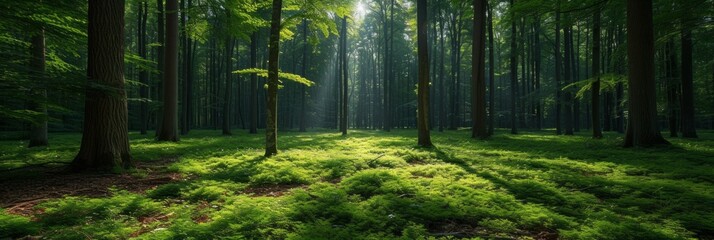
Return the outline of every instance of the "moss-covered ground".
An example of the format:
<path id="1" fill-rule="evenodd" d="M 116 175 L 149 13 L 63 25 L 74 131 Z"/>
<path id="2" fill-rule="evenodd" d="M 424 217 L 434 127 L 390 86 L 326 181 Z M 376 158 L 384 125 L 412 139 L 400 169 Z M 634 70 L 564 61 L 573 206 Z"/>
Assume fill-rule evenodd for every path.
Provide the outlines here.
<path id="1" fill-rule="evenodd" d="M 194 131 L 177 143 L 159 143 L 146 136 L 131 133 L 132 155 L 140 162 L 175 159 L 162 170 L 182 174 L 186 179 L 161 185 L 145 192 L 114 190 L 112 195 L 105 197 L 70 196 L 46 201 L 35 206 L 35 215 L 26 216 L 14 215 L 0 209 L 0 239 L 33 236 L 54 239 L 416 239 L 424 238 L 541 239 L 711 239 L 714 235 L 714 132 L 702 132 L 698 140 L 671 139 L 673 146 L 653 149 L 626 149 L 619 147 L 622 135 L 610 134 L 601 140 L 591 140 L 584 131 L 580 136 L 555 136 L 546 131 L 512 135 L 500 131 L 490 140 L 472 140 L 468 131 L 433 132 L 434 149 L 416 148 L 416 132 L 410 129 L 390 132 L 354 130 L 346 138 L 337 133 L 322 131 L 305 133 L 285 132 L 280 134 L 280 155 L 267 159 L 262 157 L 264 136 L 242 133 L 232 136 L 221 136 L 215 131 Z M 51 134 L 51 147 L 39 149 L 26 149 L 24 141 L 0 141 L 0 170 L 47 162 L 69 161 L 77 152 L 81 136 L 77 134 Z M 5 171 L 18 177 L 33 178 L 27 172 Z M 138 170 L 130 174 L 147 177 L 151 175 Z"/>

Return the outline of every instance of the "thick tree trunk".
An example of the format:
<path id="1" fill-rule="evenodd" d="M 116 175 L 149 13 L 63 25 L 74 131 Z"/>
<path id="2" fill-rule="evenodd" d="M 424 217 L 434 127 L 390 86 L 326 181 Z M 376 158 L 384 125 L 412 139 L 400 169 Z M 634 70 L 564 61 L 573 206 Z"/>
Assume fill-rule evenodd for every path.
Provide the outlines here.
<path id="1" fill-rule="evenodd" d="M 418 119 L 418 145 L 424 147 L 431 147 L 432 143 L 430 138 L 429 123 L 429 67 L 428 44 L 427 39 L 428 35 L 427 10 L 427 0 L 417 0 L 417 21 L 418 59 L 418 63 L 419 67 L 418 72 Z"/>
<path id="2" fill-rule="evenodd" d="M 473 39 L 474 43 L 472 49 L 472 87 L 471 98 L 472 132 L 472 138 L 485 138 L 489 136 L 486 124 L 486 98 L 485 57 L 486 13 L 484 0 L 473 0 L 474 13 L 473 24 Z"/>
<path id="3" fill-rule="evenodd" d="M 687 138 L 698 138 L 695 127 L 695 117 L 693 75 L 692 52 L 692 41 L 691 37 L 692 33 L 691 29 L 686 27 L 682 30 L 681 37 L 682 53 L 681 57 L 682 61 L 681 84 L 681 91 L 682 95 L 681 102 L 681 125 L 682 137 Z"/>
<path id="4" fill-rule="evenodd" d="M 279 66 L 279 47 L 280 37 L 282 0 L 273 0 L 271 24 L 269 41 L 268 72 L 268 83 L 266 109 L 267 114 L 266 119 L 266 143 L 265 156 L 269 157 L 277 154 L 277 100 Z"/>
<path id="5" fill-rule="evenodd" d="M 654 45 L 652 9 L 652 0 L 627 0 L 628 53 L 629 77 L 629 89 L 628 93 L 629 101 L 629 123 L 627 129 L 624 145 L 626 147 L 647 147 L 665 144 L 669 144 L 662 136 L 657 126 L 656 91 L 654 79 Z"/>
<path id="6" fill-rule="evenodd" d="M 163 110 L 162 124 L 158 136 L 158 141 L 178 141 L 179 137 L 177 133 L 178 95 L 178 7 L 178 0 L 166 0 L 166 38 L 164 58 L 164 79 L 163 83 L 164 87 Z"/>
<path id="7" fill-rule="evenodd" d="M 510 115 L 511 123 L 511 134 L 518 134 L 517 125 L 517 115 L 518 87 L 518 75 L 517 71 L 518 65 L 517 40 L 517 36 L 516 19 L 512 18 L 511 28 L 510 51 L 510 61 L 511 95 L 511 111 Z M 510 3 L 513 8 L 515 0 L 511 0 Z"/>
<path id="8" fill-rule="evenodd" d="M 30 102 L 29 109 L 34 110 L 42 115 L 35 119 L 31 125 L 29 142 L 28 147 L 48 146 L 48 122 L 47 118 L 48 113 L 46 105 L 47 97 L 47 90 L 45 86 L 46 76 L 45 77 L 46 61 L 46 50 L 44 30 L 40 29 L 32 37 L 31 44 L 32 57 L 31 66 L 37 79 L 37 84 L 35 88 L 31 90 L 33 98 Z"/>
<path id="9" fill-rule="evenodd" d="M 593 138 L 598 139 L 602 138 L 602 130 L 600 124 L 600 84 L 601 86 L 600 77 L 600 55 L 601 33 L 601 28 L 600 24 L 601 20 L 601 15 L 599 7 L 594 13 L 593 30 L 593 43 L 592 54 L 593 58 L 592 66 L 593 76 L 594 80 L 591 87 L 592 92 L 591 95 L 591 106 L 592 128 Z"/>
<path id="10" fill-rule="evenodd" d="M 88 11 L 88 57 L 87 74 L 89 82 L 85 99 L 84 129 L 81 146 L 78 154 L 70 165 L 72 170 L 79 171 L 92 169 L 108 171 L 122 168 L 126 169 L 132 167 L 132 160 L 128 138 L 128 122 L 126 94 L 124 87 L 124 0 L 89 0 Z M 100 85 L 113 90 L 99 89 L 92 86 Z"/>

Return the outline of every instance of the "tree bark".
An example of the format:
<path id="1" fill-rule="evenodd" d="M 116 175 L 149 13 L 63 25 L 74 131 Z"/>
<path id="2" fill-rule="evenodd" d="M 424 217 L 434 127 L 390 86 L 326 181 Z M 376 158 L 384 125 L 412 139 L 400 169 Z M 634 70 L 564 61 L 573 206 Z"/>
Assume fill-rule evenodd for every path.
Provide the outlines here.
<path id="1" fill-rule="evenodd" d="M 166 0 L 166 39 L 164 57 L 164 79 L 163 83 L 164 87 L 163 110 L 163 114 L 161 128 L 158 137 L 158 141 L 179 141 L 179 137 L 177 133 L 178 101 L 178 25 L 178 0 Z"/>
<path id="2" fill-rule="evenodd" d="M 78 154 L 69 167 L 74 171 L 93 170 L 107 170 L 127 169 L 132 167 L 132 160 L 128 138 L 128 114 L 126 96 L 124 88 L 124 0 L 90 0 L 88 7 L 88 63 L 87 68 L 88 84 L 85 100 L 84 128 L 81 146 Z M 97 85 L 102 86 L 99 90 Z"/>
<path id="3" fill-rule="evenodd" d="M 342 28 L 340 40 L 341 42 L 341 69 L 342 73 L 341 82 L 341 99 L 340 124 L 340 129 L 343 136 L 347 136 L 348 120 L 348 79 L 347 56 L 347 17 L 345 16 L 342 20 Z"/>
<path id="4" fill-rule="evenodd" d="M 518 57 L 517 48 L 517 32 L 516 21 L 515 17 L 511 19 L 511 39 L 510 43 L 511 47 L 510 52 L 510 61 L 511 95 L 511 111 L 510 115 L 511 121 L 511 134 L 518 134 L 517 125 L 517 112 L 518 80 L 518 62 L 517 55 Z M 512 8 L 514 6 L 515 0 L 511 0 L 510 4 Z M 512 16 L 516 16 L 513 13 Z"/>
<path id="5" fill-rule="evenodd" d="M 564 35 L 565 39 L 564 46 L 565 44 L 564 57 L 565 58 L 564 65 L 564 70 L 565 82 L 566 86 L 572 82 L 572 66 L 571 62 L 572 58 L 572 50 L 571 46 L 572 42 L 572 26 L 567 26 L 564 30 Z M 564 110 L 563 113 L 565 117 L 564 121 L 565 135 L 573 135 L 573 103 L 572 92 L 569 88 L 563 91 Z"/>
<path id="6" fill-rule="evenodd" d="M 495 107 L 495 70 L 496 66 L 494 58 L 494 44 L 493 21 L 493 13 L 492 9 L 490 5 L 488 5 L 488 1 L 486 1 L 488 8 L 488 18 L 489 44 L 489 124 L 488 135 L 494 135 L 495 123 L 494 121 L 496 112 Z"/>
<path id="7" fill-rule="evenodd" d="M 147 134 L 148 124 L 148 103 L 147 101 L 149 96 L 148 91 L 149 91 L 148 86 L 148 72 L 142 67 L 139 74 L 139 80 L 142 84 L 140 87 L 140 96 L 141 100 L 140 105 L 140 134 L 144 135 Z M 142 59 L 147 60 L 146 33 L 148 14 L 148 2 L 142 2 L 144 3 L 139 5 L 139 26 L 137 34 L 138 36 L 138 47 L 139 55 Z"/>
<path id="8" fill-rule="evenodd" d="M 692 37 L 691 39 L 692 31 L 688 26 L 683 26 L 681 37 L 682 53 L 681 57 L 682 61 L 681 84 L 681 91 L 682 95 L 681 102 L 681 108 L 680 110 L 681 116 L 680 120 L 681 124 L 682 137 L 687 138 L 698 138 L 695 126 L 695 117 L 693 75 L 692 52 Z"/>
<path id="9" fill-rule="evenodd" d="M 232 60 L 234 44 L 232 37 L 227 37 L 225 44 L 225 67 L 224 71 L 225 75 L 225 85 L 223 102 L 222 117 L 222 135 L 232 135 L 231 128 L 231 112 L 230 112 L 233 92 L 232 85 Z"/>
<path id="10" fill-rule="evenodd" d="M 486 126 L 486 100 L 485 59 L 485 37 L 486 21 L 485 0 L 473 0 L 474 15 L 473 22 L 473 39 L 474 43 L 472 49 L 472 87 L 471 97 L 472 133 L 472 138 L 485 138 L 489 136 Z"/>
<path id="11" fill-rule="evenodd" d="M 157 37 L 159 46 L 157 46 L 157 68 L 158 74 L 157 79 L 159 79 L 157 85 L 157 98 L 163 100 L 164 91 L 163 89 L 164 67 L 164 61 L 165 29 L 165 13 L 164 0 L 157 0 Z M 163 108 L 161 105 L 156 112 L 156 129 L 155 134 L 157 138 L 161 129 L 161 125 L 163 121 Z"/>
<path id="12" fill-rule="evenodd" d="M 429 123 L 429 63 L 427 33 L 428 35 L 427 4 L 427 0 L 417 0 L 417 17 L 418 63 L 419 67 L 418 72 L 418 125 L 418 145 L 424 147 L 431 147 L 432 143 L 430 138 Z"/>
<path id="13" fill-rule="evenodd" d="M 681 88 L 679 80 L 679 76 L 677 66 L 677 60 L 675 50 L 675 43 L 673 39 L 670 39 L 666 44 L 664 50 L 664 57 L 660 59 L 663 61 L 664 83 L 667 95 L 668 125 L 670 133 L 670 137 L 678 137 L 679 125 L 676 123 L 679 116 L 678 111 L 680 106 L 676 103 L 680 100 L 680 95 L 679 93 Z"/>
<path id="14" fill-rule="evenodd" d="M 656 91 L 654 79 L 654 45 L 652 9 L 652 0 L 627 0 L 628 53 L 629 77 L 629 89 L 628 93 L 629 101 L 629 123 L 627 129 L 624 145 L 626 147 L 649 147 L 658 145 L 669 144 L 662 136 L 657 126 Z"/>
<path id="15" fill-rule="evenodd" d="M 257 134 L 258 116 L 258 89 L 257 74 L 250 74 L 250 90 L 249 113 L 250 122 L 249 133 L 252 134 Z M 252 34 L 250 39 L 251 43 L 250 48 L 250 68 L 257 68 L 257 38 L 258 33 L 257 31 Z"/>
<path id="16" fill-rule="evenodd" d="M 30 102 L 29 109 L 36 111 L 41 115 L 32 122 L 30 130 L 30 135 L 28 147 L 48 146 L 48 122 L 47 118 L 48 113 L 46 105 L 47 91 L 45 82 L 46 80 L 45 72 L 46 68 L 46 48 L 44 30 L 40 29 L 32 36 L 31 45 L 32 57 L 31 66 L 37 79 L 36 78 L 37 84 L 34 89 L 31 89 L 30 94 L 32 94 L 33 98 Z"/>
<path id="17" fill-rule="evenodd" d="M 600 55 L 601 33 L 601 13 L 599 8 L 595 11 L 593 19 L 593 43 L 592 54 L 593 58 L 592 65 L 593 76 L 594 80 L 591 86 L 592 93 L 591 94 L 591 107 L 592 128 L 593 138 L 598 139 L 603 138 L 600 122 L 600 84 L 601 86 L 600 77 Z"/>
<path id="18" fill-rule="evenodd" d="M 282 0 L 273 0 L 272 9 L 272 13 L 270 33 L 269 43 L 268 70 L 268 83 L 266 109 L 267 113 L 266 120 L 266 143 L 265 156 L 268 157 L 278 154 L 277 147 L 277 98 L 279 66 L 278 62 L 279 58 L 279 47 L 280 37 Z"/>

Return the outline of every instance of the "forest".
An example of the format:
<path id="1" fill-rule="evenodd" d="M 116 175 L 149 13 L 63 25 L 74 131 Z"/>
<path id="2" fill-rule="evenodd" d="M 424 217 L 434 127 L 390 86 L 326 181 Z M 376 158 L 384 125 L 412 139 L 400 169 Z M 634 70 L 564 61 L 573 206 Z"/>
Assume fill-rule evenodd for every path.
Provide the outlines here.
<path id="1" fill-rule="evenodd" d="M 714 239 L 714 24 L 714 0 L 59 0 L 0 1 L 0 239 L 612 239 Z"/>

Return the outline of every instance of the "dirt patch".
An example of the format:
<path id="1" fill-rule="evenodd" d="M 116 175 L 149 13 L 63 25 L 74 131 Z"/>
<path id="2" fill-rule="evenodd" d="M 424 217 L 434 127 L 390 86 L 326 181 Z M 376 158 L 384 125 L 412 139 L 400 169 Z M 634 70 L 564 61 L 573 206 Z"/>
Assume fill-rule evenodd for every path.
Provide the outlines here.
<path id="1" fill-rule="evenodd" d="M 32 170 L 32 177 L 22 177 L 0 180 L 0 206 L 8 213 L 28 216 L 37 214 L 39 210 L 32 208 L 37 204 L 49 200 L 69 196 L 103 197 L 110 195 L 110 188 L 120 189 L 138 193 L 144 192 L 166 183 L 182 180 L 181 174 L 162 171 L 167 165 L 176 160 L 162 160 L 154 162 L 136 163 L 138 172 L 145 173 L 145 177 L 127 174 L 108 174 L 74 173 L 67 172 L 60 168 L 48 169 L 42 171 Z"/>

